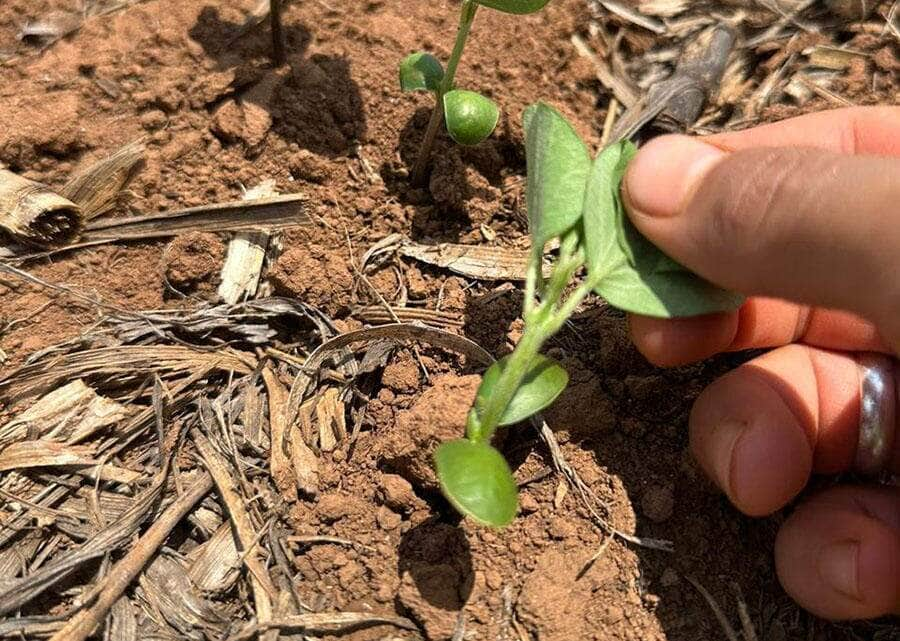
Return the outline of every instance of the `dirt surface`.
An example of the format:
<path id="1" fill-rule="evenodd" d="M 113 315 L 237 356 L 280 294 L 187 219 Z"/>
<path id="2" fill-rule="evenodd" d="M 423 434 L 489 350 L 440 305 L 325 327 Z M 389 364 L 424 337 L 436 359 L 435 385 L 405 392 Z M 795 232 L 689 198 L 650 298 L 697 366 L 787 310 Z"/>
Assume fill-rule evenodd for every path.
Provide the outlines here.
<path id="1" fill-rule="evenodd" d="M 15 36 L 26 21 L 73 8 L 69 0 L 3 0 L 0 14 L 0 163 L 31 178 L 59 186 L 76 168 L 140 137 L 148 141 L 147 165 L 130 186 L 128 206 L 138 213 L 241 198 L 242 190 L 274 178 L 279 191 L 304 193 L 313 225 L 284 233 L 282 254 L 268 275 L 274 291 L 321 308 L 344 330 L 360 327 L 354 307 L 392 301 L 457 314 L 465 320 L 457 330 L 498 356 L 509 350 L 520 332 L 520 294 L 508 285 L 471 282 L 436 268 L 396 259 L 360 278 L 360 254 L 390 233 L 400 233 L 418 241 L 525 246 L 524 158 L 519 113 L 538 98 L 560 107 L 594 148 L 599 143 L 610 95 L 569 41 L 595 18 L 586 0 L 553 0 L 543 13 L 515 19 L 486 9 L 480 13 L 458 77 L 461 86 L 484 92 L 498 102 L 504 115 L 493 138 L 473 149 L 458 148 L 441 135 L 427 187 L 411 189 L 406 176 L 429 115 L 430 97 L 399 93 L 395 65 L 409 51 L 425 48 L 446 59 L 456 18 L 456 4 L 391 0 L 300 0 L 285 10 L 288 65 L 270 68 L 266 25 L 241 31 L 252 1 L 152 0 L 85 21 L 78 31 L 40 51 Z M 522 513 L 508 529 L 496 532 L 459 521 L 436 489 L 428 451 L 441 437 L 458 435 L 477 383 L 476 370 L 441 350 L 398 351 L 384 370 L 353 448 L 321 454 L 319 496 L 293 504 L 288 521 L 296 534 L 338 536 L 354 544 L 324 543 L 295 549 L 296 595 L 315 609 L 363 610 L 409 616 L 428 639 L 703 641 L 723 638 L 720 627 L 687 576 L 708 588 L 734 620 L 738 593 L 745 600 L 762 641 L 868 639 L 885 625 L 834 626 L 801 613 L 779 589 L 770 550 L 781 516 L 757 520 L 741 517 L 704 479 L 687 452 L 686 421 L 691 402 L 709 380 L 737 362 L 737 356 L 675 371 L 654 370 L 629 346 L 623 319 L 592 300 L 549 348 L 570 372 L 572 385 L 547 415 L 568 460 L 607 507 L 609 523 L 625 532 L 674 542 L 674 554 L 609 540 L 551 466 L 549 455 L 534 432 L 524 427 L 508 433 L 504 447 L 522 487 Z M 214 297 L 226 237 L 199 233 L 171 241 L 95 247 L 28 264 L 28 272 L 130 310 L 198 306 Z M 98 319 L 94 305 L 5 276 L 0 277 L 0 353 L 7 355 L 4 374 L 38 350 L 78 335 Z M 839 42 L 872 52 L 838 80 L 831 90 L 858 103 L 897 102 L 897 50 L 876 34 L 842 27 Z M 761 109 L 762 122 L 832 106 L 826 97 L 814 96 L 801 106 L 785 101 Z M 378 627 L 344 636 L 355 641 L 420 638 Z M 757 81 L 794 51 L 775 45 L 754 70 Z M 631 30 L 625 46 L 634 54 L 653 47 L 653 33 Z M 789 44 L 797 52 L 826 37 L 806 36 Z"/>

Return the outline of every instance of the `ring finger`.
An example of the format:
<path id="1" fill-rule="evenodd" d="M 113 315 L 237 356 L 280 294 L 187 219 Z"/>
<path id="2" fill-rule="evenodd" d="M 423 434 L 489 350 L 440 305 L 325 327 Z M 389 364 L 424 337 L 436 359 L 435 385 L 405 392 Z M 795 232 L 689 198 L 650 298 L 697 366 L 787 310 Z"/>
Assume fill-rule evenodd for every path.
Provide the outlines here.
<path id="1" fill-rule="evenodd" d="M 691 446 L 700 465 L 741 511 L 756 516 L 769 514 L 783 507 L 803 489 L 812 473 L 835 473 L 861 467 L 872 468 L 873 461 L 895 470 L 900 469 L 900 459 L 894 446 L 896 390 L 895 365 L 888 357 L 834 352 L 802 345 L 791 345 L 779 348 L 743 365 L 710 385 L 697 400 L 691 415 Z M 877 407 L 859 402 L 865 381 L 868 401 L 877 392 Z M 876 423 L 882 451 L 873 451 L 872 426 Z M 884 387 L 873 391 L 871 384 L 873 371 Z M 864 425 L 870 426 L 860 441 L 861 407 Z"/>

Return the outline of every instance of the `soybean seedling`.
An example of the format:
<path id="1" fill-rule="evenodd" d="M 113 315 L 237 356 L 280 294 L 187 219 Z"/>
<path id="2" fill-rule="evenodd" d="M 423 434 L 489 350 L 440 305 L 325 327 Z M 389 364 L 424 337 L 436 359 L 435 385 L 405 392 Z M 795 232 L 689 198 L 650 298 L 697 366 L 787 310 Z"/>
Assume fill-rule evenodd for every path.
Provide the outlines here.
<path id="1" fill-rule="evenodd" d="M 499 119 L 499 109 L 493 101 L 478 93 L 454 88 L 454 80 L 478 7 L 483 6 L 511 14 L 526 14 L 540 11 L 550 0 L 463 0 L 456 40 L 445 71 L 441 63 L 433 55 L 423 52 L 412 53 L 400 63 L 400 83 L 402 91 L 428 91 L 434 94 L 435 102 L 422 144 L 412 170 L 411 180 L 415 186 L 422 183 L 437 133 L 445 117 L 448 132 L 454 141 L 463 145 L 475 145 L 487 138 L 494 130 Z"/>
<path id="2" fill-rule="evenodd" d="M 547 105 L 539 103 L 528 108 L 524 115 L 528 180 L 527 185 L 528 218 L 532 243 L 523 304 L 524 331 L 513 352 L 490 367 L 485 373 L 468 416 L 464 438 L 440 444 L 434 455 L 437 474 L 444 494 L 459 511 L 483 524 L 500 527 L 509 523 L 518 511 L 517 487 L 506 460 L 489 442 L 498 427 L 515 424 L 547 408 L 564 390 L 569 379 L 561 365 L 539 353 L 544 343 L 560 329 L 592 291 L 620 310 L 656 317 L 682 317 L 735 309 L 743 302 L 740 296 L 718 288 L 685 269 L 654 246 L 633 227 L 625 213 L 620 194 L 620 184 L 628 163 L 637 151 L 628 140 L 608 146 L 592 160 L 587 147 L 564 117 Z M 559 251 L 548 279 L 542 279 L 543 251 L 549 240 L 559 240 Z M 582 269 L 587 273 L 567 297 L 564 293 Z"/>

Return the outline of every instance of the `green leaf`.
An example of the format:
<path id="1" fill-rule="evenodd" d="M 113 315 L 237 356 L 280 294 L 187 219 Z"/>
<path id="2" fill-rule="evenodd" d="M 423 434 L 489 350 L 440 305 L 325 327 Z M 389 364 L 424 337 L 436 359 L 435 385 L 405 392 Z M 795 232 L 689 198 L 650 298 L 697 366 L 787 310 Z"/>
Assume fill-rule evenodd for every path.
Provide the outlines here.
<path id="1" fill-rule="evenodd" d="M 551 239 L 561 235 L 576 224 L 581 217 L 587 179 L 591 168 L 590 153 L 572 127 L 560 113 L 544 103 L 537 103 L 527 108 L 524 114 L 524 124 L 528 172 L 527 191 L 527 204 L 530 230 L 533 244 L 542 247 Z"/>
<path id="2" fill-rule="evenodd" d="M 498 451 L 487 443 L 475 443 L 466 439 L 461 439 L 442 443 L 435 452 L 434 457 L 437 473 L 443 493 L 455 508 L 465 515 L 484 525 L 500 527 L 510 524 L 518 509 L 517 485 L 506 461 Z"/>
<path id="3" fill-rule="evenodd" d="M 464 90 L 451 90 L 444 95 L 444 106 L 447 129 L 454 141 L 463 145 L 475 145 L 481 142 L 491 135 L 495 128 L 499 119 L 499 109 L 493 101 L 475 92 Z"/>
<path id="4" fill-rule="evenodd" d="M 602 274 L 607 273 L 618 265 L 629 258 L 623 250 L 628 244 L 619 242 L 620 234 L 618 210 L 620 203 L 618 190 L 627 165 L 636 153 L 636 147 L 630 142 L 625 141 L 611 145 L 602 150 L 593 162 L 587 184 L 584 198 L 582 238 L 589 272 Z"/>
<path id="5" fill-rule="evenodd" d="M 568 385 L 568 373 L 556 361 L 539 354 L 530 365 L 524 379 L 501 417 L 499 426 L 515 424 L 531 416 L 552 404 Z M 509 362 L 509 355 L 492 365 L 485 373 L 476 395 L 475 406 L 479 413 L 494 393 L 495 388 Z"/>
<path id="6" fill-rule="evenodd" d="M 402 61 L 399 68 L 400 86 L 403 91 L 428 91 L 437 92 L 445 73 L 440 62 L 433 55 L 423 52 L 418 52 L 409 55 Z"/>
<path id="7" fill-rule="evenodd" d="M 679 271 L 654 272 L 643 274 L 629 265 L 624 265 L 605 278 L 595 290 L 611 305 L 621 310 L 642 315 L 663 318 L 675 318 L 735 310 L 744 302 L 744 296 L 719 288 L 682 267 Z"/>
<path id="8" fill-rule="evenodd" d="M 694 274 L 667 256 L 638 231 L 627 216 L 620 194 L 620 185 L 628 164 L 637 151 L 634 145 L 626 141 L 609 146 L 600 153 L 593 164 L 585 196 L 582 235 L 589 273 L 604 275 L 595 290 L 610 304 L 624 311 L 661 318 L 684 317 L 736 309 L 744 301 L 742 296 L 723 290 Z"/>
<path id="9" fill-rule="evenodd" d="M 524 14 L 533 13 L 538 11 L 548 4 L 549 0 L 474 0 L 478 4 L 504 12 L 514 14 Z"/>

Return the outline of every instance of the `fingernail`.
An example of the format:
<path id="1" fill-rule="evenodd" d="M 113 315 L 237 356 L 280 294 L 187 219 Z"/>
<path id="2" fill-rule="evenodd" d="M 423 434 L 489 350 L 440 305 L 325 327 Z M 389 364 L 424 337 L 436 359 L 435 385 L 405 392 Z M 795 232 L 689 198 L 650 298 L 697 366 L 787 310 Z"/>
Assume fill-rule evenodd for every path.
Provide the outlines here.
<path id="1" fill-rule="evenodd" d="M 731 479 L 735 447 L 739 439 L 746 431 L 748 426 L 742 422 L 726 421 L 717 426 L 710 436 L 710 460 L 714 462 L 716 476 L 719 484 L 729 497 L 734 498 Z"/>
<path id="2" fill-rule="evenodd" d="M 818 571 L 822 581 L 836 591 L 853 599 L 859 600 L 858 569 L 859 545 L 856 541 L 842 541 L 827 546 L 821 550 L 818 559 Z"/>
<path id="3" fill-rule="evenodd" d="M 726 153 L 697 139 L 679 135 L 670 135 L 654 139 L 642 148 L 630 165 L 623 182 L 623 192 L 626 203 L 632 212 L 654 217 L 671 217 L 681 213 L 698 186 L 700 180 L 714 165 L 722 160 Z"/>

